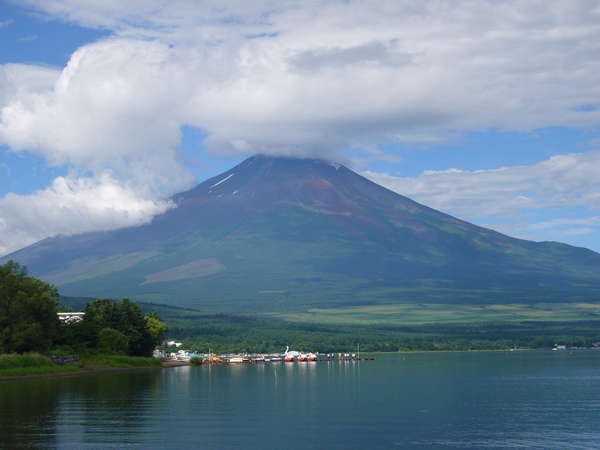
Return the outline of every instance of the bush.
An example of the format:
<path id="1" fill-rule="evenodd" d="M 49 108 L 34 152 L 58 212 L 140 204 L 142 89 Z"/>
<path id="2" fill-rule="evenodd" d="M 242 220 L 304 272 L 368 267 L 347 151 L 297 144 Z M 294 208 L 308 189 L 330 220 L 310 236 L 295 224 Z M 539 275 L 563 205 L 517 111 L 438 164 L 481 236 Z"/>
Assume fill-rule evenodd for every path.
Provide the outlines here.
<path id="1" fill-rule="evenodd" d="M 55 288 L 33 277 L 28 277 L 26 269 L 13 261 L 10 261 L 0 267 L 0 352 L 12 353 L 17 352 L 45 351 L 51 348 L 58 331 L 59 323 L 57 315 L 58 293 Z"/>
<path id="2" fill-rule="evenodd" d="M 129 340 L 127 336 L 117 330 L 110 328 L 103 328 L 98 335 L 98 348 L 100 352 L 115 354 L 127 354 L 129 347 Z"/>
<path id="3" fill-rule="evenodd" d="M 36 367 L 53 366 L 53 363 L 50 358 L 36 353 L 20 354 L 12 354 L 0 355 L 0 369 L 8 369 L 28 367 Z"/>

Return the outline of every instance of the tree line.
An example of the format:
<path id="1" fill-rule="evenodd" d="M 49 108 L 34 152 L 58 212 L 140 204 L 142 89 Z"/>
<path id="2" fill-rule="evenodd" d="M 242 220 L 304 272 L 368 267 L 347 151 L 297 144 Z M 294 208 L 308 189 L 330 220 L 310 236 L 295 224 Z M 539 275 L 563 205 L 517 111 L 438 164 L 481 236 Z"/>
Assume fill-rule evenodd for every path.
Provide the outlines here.
<path id="1" fill-rule="evenodd" d="M 56 288 L 38 279 L 28 276 L 26 268 L 12 261 L 0 266 L 0 353 L 50 352 L 69 353 L 81 353 L 90 351 L 137 356 L 149 356 L 154 348 L 163 341 L 168 327 L 156 313 L 143 314 L 140 305 L 127 299 L 116 301 L 105 299 L 99 299 L 89 302 L 84 309 L 85 315 L 80 322 L 63 323 L 58 319 L 59 295 Z"/>

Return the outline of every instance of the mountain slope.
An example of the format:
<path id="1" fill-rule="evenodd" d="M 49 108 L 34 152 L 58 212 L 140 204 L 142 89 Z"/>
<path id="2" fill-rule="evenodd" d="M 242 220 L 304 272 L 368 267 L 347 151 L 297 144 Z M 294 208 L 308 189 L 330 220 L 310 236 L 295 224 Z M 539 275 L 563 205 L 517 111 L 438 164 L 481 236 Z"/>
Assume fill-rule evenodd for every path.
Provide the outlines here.
<path id="1" fill-rule="evenodd" d="M 254 156 L 226 172 L 174 197 L 176 207 L 157 217 L 150 224 L 114 231 L 50 238 L 6 256 L 28 266 L 32 274 L 59 286 L 63 295 L 122 297 L 179 305 L 228 310 L 285 310 L 305 307 L 405 302 L 501 303 L 539 301 L 570 301 L 600 299 L 600 255 L 589 250 L 551 242 L 538 243 L 516 239 L 463 221 L 424 206 L 384 188 L 339 165 L 319 160 Z"/>

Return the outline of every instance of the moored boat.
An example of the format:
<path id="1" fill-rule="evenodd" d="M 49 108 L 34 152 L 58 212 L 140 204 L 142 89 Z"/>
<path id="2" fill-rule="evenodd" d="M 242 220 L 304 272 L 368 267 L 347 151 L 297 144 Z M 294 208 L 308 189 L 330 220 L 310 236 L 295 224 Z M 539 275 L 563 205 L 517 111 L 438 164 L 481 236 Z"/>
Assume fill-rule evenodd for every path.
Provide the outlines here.
<path id="1" fill-rule="evenodd" d="M 301 357 L 301 353 L 297 351 L 291 351 L 289 350 L 289 346 L 287 346 L 284 355 L 284 361 L 287 362 L 293 362 L 297 360 L 300 355 Z"/>
<path id="2" fill-rule="evenodd" d="M 240 356 L 229 357 L 229 363 L 244 363 L 249 361 L 250 360 L 246 357 Z"/>

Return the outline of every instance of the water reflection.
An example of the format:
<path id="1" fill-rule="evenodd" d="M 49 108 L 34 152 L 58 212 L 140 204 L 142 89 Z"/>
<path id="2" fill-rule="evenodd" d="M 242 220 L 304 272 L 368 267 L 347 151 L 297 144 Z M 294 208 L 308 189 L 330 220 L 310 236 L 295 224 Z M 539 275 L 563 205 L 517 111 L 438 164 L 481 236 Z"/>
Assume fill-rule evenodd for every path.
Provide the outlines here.
<path id="1" fill-rule="evenodd" d="M 388 355 L 371 362 L 343 361 L 330 362 L 227 366 L 181 367 L 159 371 L 77 378 L 0 383 L 0 448 L 102 448 L 240 448 L 249 449 L 280 448 L 293 449 L 316 448 L 406 448 L 411 449 L 462 448 L 594 448 L 600 440 L 598 421 L 600 374 L 600 352 L 579 353 L 566 358 L 553 352 L 523 352 L 519 355 L 490 353 Z"/>
<path id="2" fill-rule="evenodd" d="M 56 441 L 56 434 L 54 428 L 57 406 L 61 392 L 47 383 L 15 382 L 0 382 L 0 448 L 28 448 L 42 446 L 54 446 Z"/>
<path id="3" fill-rule="evenodd" d="M 72 442 L 77 441 L 93 445 L 112 441 L 117 437 L 123 444 L 136 442 L 135 434 L 144 424 L 143 417 L 153 406 L 153 399 L 160 398 L 160 371 L 115 374 L 21 381 L 0 382 L 0 448 L 29 448 L 34 447 L 69 446 Z"/>

